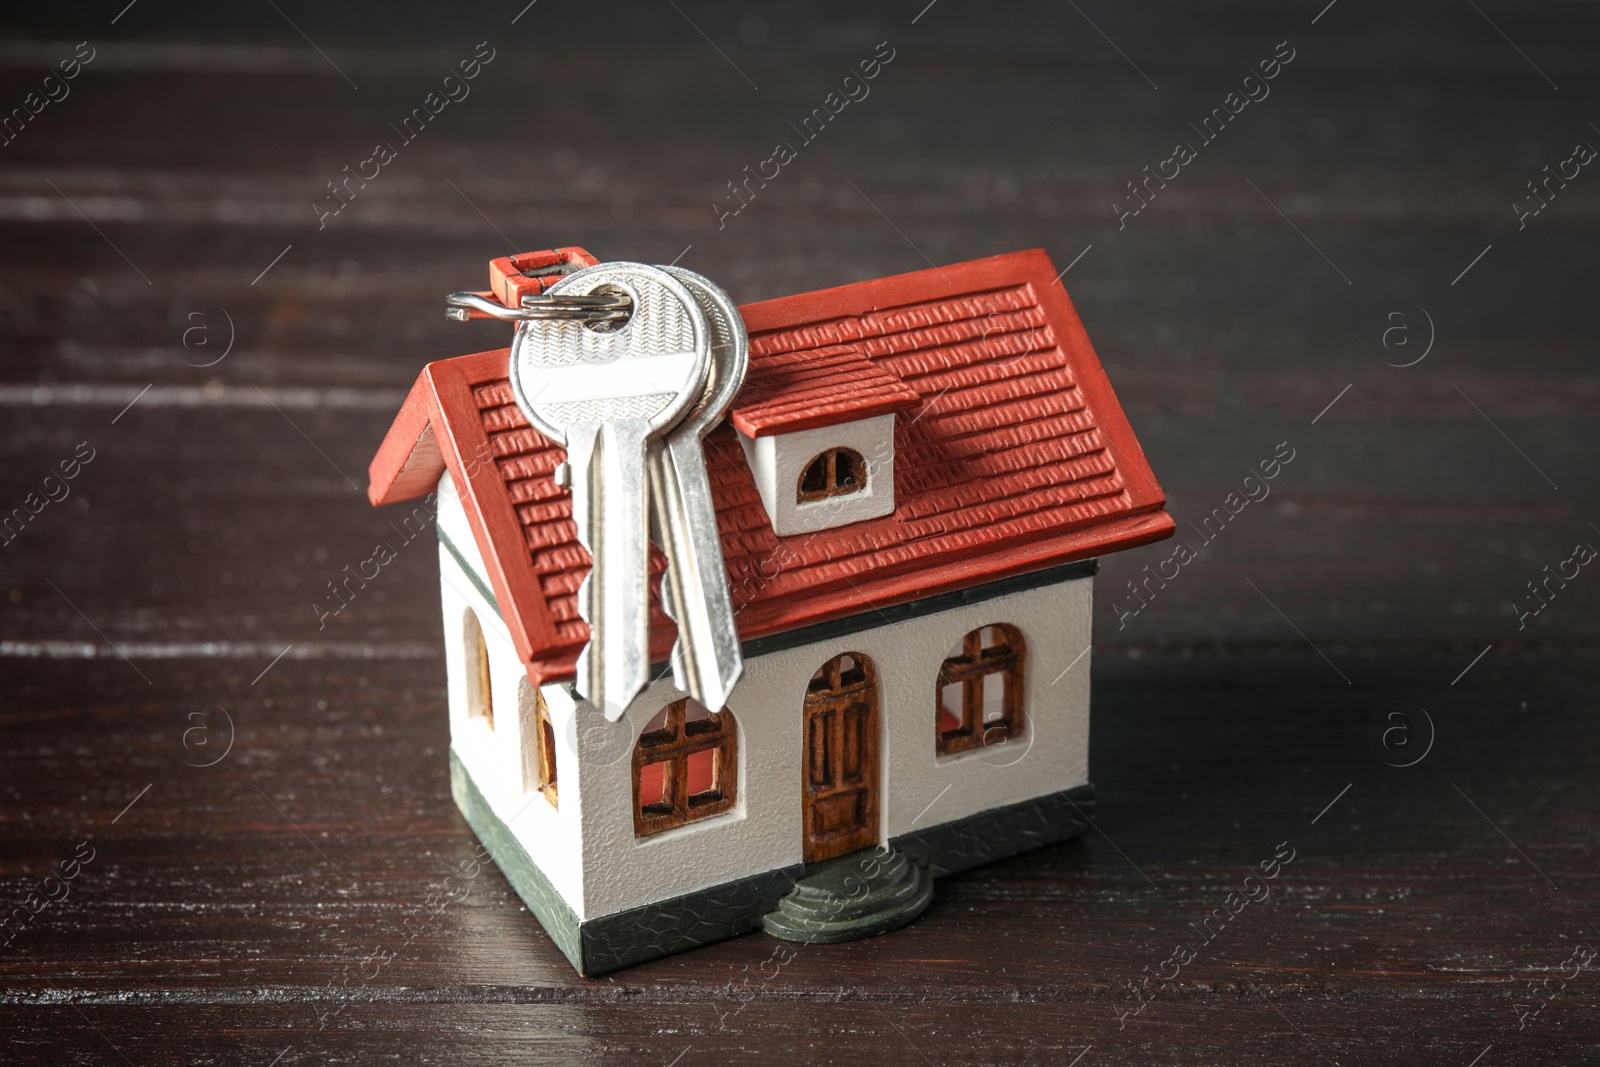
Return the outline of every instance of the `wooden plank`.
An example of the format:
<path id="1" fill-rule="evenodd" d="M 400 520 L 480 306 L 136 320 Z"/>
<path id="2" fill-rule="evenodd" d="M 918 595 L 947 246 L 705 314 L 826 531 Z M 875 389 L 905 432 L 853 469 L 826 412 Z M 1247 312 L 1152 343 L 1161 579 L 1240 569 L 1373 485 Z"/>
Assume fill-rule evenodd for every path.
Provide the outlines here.
<path id="1" fill-rule="evenodd" d="M 1521 1029 L 1515 1007 L 1595 930 L 1593 719 L 1600 583 L 1573 580 L 1520 629 L 1526 586 L 1598 533 L 1600 377 L 1592 370 L 1600 185 L 1580 176 L 1520 231 L 1510 204 L 1591 130 L 1556 103 L 1594 96 L 1596 11 L 1448 7 L 1023 7 L 884 12 L 765 11 L 766 42 L 730 15 L 685 11 L 762 88 L 756 92 L 667 6 L 621 13 L 535 6 L 509 33 L 495 14 L 471 33 L 405 3 L 293 16 L 361 88 L 358 93 L 268 10 L 192 45 L 193 11 L 138 4 L 110 30 L 46 9 L 18 13 L 0 59 L 0 94 L 15 107 L 55 62 L 55 42 L 93 37 L 100 56 L 8 146 L 0 194 L 0 509 L 18 507 L 85 440 L 96 457 L 0 551 L 0 905 L 20 905 L 86 841 L 95 858 L 0 950 L 0 1018 L 15 1062 L 694 1062 L 1185 1064 L 1578 1062 L 1600 1035 L 1594 972 L 1569 982 Z M 1173 578 L 1131 594 L 1176 541 L 1105 558 L 1096 591 L 1093 753 L 1098 829 L 1079 841 L 939 881 L 929 912 L 893 935 L 840 946 L 794 946 L 755 934 L 592 981 L 579 980 L 492 867 L 472 870 L 475 842 L 450 802 L 432 540 L 406 540 L 358 491 L 362 472 L 423 364 L 507 343 L 505 326 L 445 322 L 442 295 L 485 286 L 485 260 L 576 240 L 601 257 L 680 262 L 719 281 L 741 304 L 1045 244 L 1186 539 L 1203 550 Z M 500 49 L 474 87 L 319 231 L 314 205 L 474 42 Z M 1234 125 L 1120 230 L 1110 204 L 1283 38 L 1298 56 Z M 898 53 L 856 102 L 720 230 L 714 205 L 881 39 Z M 1141 985 L 1282 841 L 1296 849 L 1267 900 L 1245 906 L 1169 984 Z M 1366 736 L 1375 712 L 1398 697 L 1428 708 L 1438 737 L 1415 768 L 1385 766 Z M 1196 529 L 1282 441 L 1296 458 L 1206 546 Z M 333 615 L 328 586 L 395 539 L 398 557 Z M 1400 369 L 1424 338 L 1424 307 L 1438 331 L 1426 361 Z M 1407 348 L 1383 347 L 1392 312 L 1405 316 Z"/>
<path id="2" fill-rule="evenodd" d="M 214 670 L 208 661 L 168 661 L 138 705 L 126 704 L 122 663 L 18 662 L 3 750 L 28 818 L 0 867 L 9 886 L 35 882 L 85 838 L 97 850 L 69 897 L 43 912 L 9 944 L 1 1003 L 40 1047 L 78 1055 L 96 1036 L 71 1014 L 47 1030 L 33 1006 L 66 998 L 139 1061 L 157 1019 L 223 1009 L 259 1013 L 252 1032 L 305 1052 L 368 1049 L 375 1028 L 441 1051 L 464 1017 L 516 1003 L 533 1010 L 466 1039 L 485 1056 L 517 1040 L 541 1048 L 561 1031 L 619 1053 L 667 1026 L 707 1058 L 738 1045 L 801 1049 L 825 1035 L 848 1044 L 850 1028 L 960 1044 L 961 1055 L 1004 1060 L 1049 1041 L 1094 1043 L 1108 1062 L 1135 1062 L 1154 1054 L 1290 1056 L 1293 1036 L 1267 998 L 1330 1056 L 1377 1058 L 1397 1034 L 1449 1021 L 1449 1041 L 1517 1034 L 1532 1055 L 1555 1055 L 1592 1014 L 1595 996 L 1580 985 L 1545 1009 L 1554 1024 L 1517 1033 L 1510 1003 L 1531 974 L 1555 966 L 1586 933 L 1584 904 L 1596 887 L 1584 829 L 1596 786 L 1576 772 L 1587 757 L 1561 740 L 1588 718 L 1594 658 L 1552 655 L 1502 663 L 1465 683 L 1435 752 L 1412 772 L 1394 772 L 1365 751 L 1364 717 L 1339 688 L 1306 689 L 1321 661 L 1308 654 L 1105 660 L 1097 669 L 1099 830 L 1084 840 L 941 881 L 930 912 L 897 935 L 842 946 L 787 946 L 757 934 L 623 972 L 610 983 L 578 980 L 491 867 L 469 871 L 475 844 L 451 806 L 441 764 L 446 732 L 435 664 L 280 663 L 257 688 L 241 677 L 217 701 L 192 689 Z M 1265 898 L 1231 918 L 1175 983 L 1119 1027 L 1141 981 L 1283 841 L 1295 850 Z M 216 703 L 230 707 L 239 736 L 226 758 L 203 769 L 186 714 Z M 1375 691 L 1387 691 L 1444 662 L 1389 655 L 1365 663 Z M 1506 699 L 1534 692 L 1541 712 L 1517 715 L 1511 763 L 1474 740 L 1506 725 Z M 218 1047 L 205 1027 L 175 1020 L 186 1056 Z M 64 733 L 85 738 L 72 752 L 54 750 Z M 612 1014 L 626 995 L 634 1029 Z M 1013 1011 L 1006 1027 L 973 1021 Z M 546 1013 L 582 1009 L 567 1025 Z M 853 1003 L 868 1019 L 836 1014 Z"/>

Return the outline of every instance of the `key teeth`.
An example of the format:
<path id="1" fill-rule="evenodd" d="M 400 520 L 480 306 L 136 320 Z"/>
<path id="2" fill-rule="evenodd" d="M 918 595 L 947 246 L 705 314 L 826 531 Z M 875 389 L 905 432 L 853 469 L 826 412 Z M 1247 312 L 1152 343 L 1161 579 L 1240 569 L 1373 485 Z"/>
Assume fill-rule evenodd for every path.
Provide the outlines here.
<path id="1" fill-rule="evenodd" d="M 578 672 L 574 686 L 574 690 L 579 699 L 592 708 L 598 709 L 607 721 L 614 723 L 622 719 L 627 709 L 642 690 L 642 686 L 620 703 L 613 698 L 611 694 L 603 690 L 598 694 L 588 692 L 587 677 L 587 649 L 580 656 L 577 664 Z"/>
<path id="2" fill-rule="evenodd" d="M 719 688 L 714 700 L 701 700 L 710 712 L 717 713 L 724 709 L 742 672 L 743 665 L 741 660 L 738 669 L 734 671 L 731 678 L 719 679 Z"/>
<path id="3" fill-rule="evenodd" d="M 718 713 L 726 707 L 732 692 L 743 671 L 742 659 L 728 679 L 715 678 L 715 689 L 707 690 L 698 684 L 699 678 L 687 668 L 682 652 L 682 640 L 674 643 L 671 659 L 675 686 L 682 692 L 687 693 L 711 713 Z"/>
<path id="4" fill-rule="evenodd" d="M 708 410 L 717 409 L 688 441 L 694 445 L 695 492 L 687 511 L 698 517 L 695 531 L 675 527 L 651 532 L 650 537 L 686 563 L 686 582 L 710 566 L 718 589 L 679 585 L 687 603 L 678 606 L 671 590 L 677 574 L 661 583 L 661 608 L 678 626 L 678 638 L 670 654 L 675 686 L 715 713 L 724 709 L 742 673 L 743 663 L 732 612 L 726 602 L 721 547 L 710 489 L 705 479 L 702 437 L 721 420 L 743 380 L 748 358 L 744 322 L 725 292 L 691 272 L 624 264 L 581 270 L 551 292 L 577 285 L 576 279 L 602 277 L 607 271 L 659 276 L 659 285 L 642 292 L 633 316 L 632 336 L 652 353 L 666 349 L 673 360 L 681 358 L 686 342 L 672 333 L 682 325 L 656 307 L 670 290 L 692 327 L 700 323 L 707 349 L 702 360 L 697 341 L 693 355 L 704 364 L 719 359 L 717 390 L 710 389 L 710 367 L 700 388 L 671 393 L 685 404 L 670 421 L 662 417 L 672 405 L 659 407 L 653 394 L 638 400 L 652 412 L 647 419 L 642 411 L 633 420 L 673 430 L 696 402 Z M 632 600 L 634 568 L 628 568 L 627 588 L 601 605 L 589 604 L 603 544 L 591 544 L 590 540 L 603 540 L 602 524 L 591 512 L 580 526 L 579 539 L 596 560 L 578 588 L 579 613 L 590 625 L 590 638 L 579 659 L 578 694 L 615 723 L 650 683 L 648 615 L 632 616 L 625 601 Z M 601 403 L 576 392 L 573 400 L 551 395 L 537 411 L 518 370 L 525 362 L 541 366 L 553 361 L 551 344 L 534 343 L 542 336 L 520 326 L 511 359 L 511 385 L 519 407 L 530 421 L 541 428 L 540 412 L 554 416 L 563 426 L 584 423 L 592 435 L 594 425 L 612 425 L 619 416 L 635 416 L 631 410 L 618 410 L 618 401 L 604 401 L 604 410 L 588 408 Z M 604 659 L 613 643 L 600 644 L 590 607 L 608 628 L 618 625 L 617 612 L 630 629 L 615 645 L 630 653 L 628 669 L 607 670 Z M 578 472 L 569 468 L 565 478 L 559 470 L 553 475 L 555 483 L 573 489 L 574 519 L 579 517 L 587 485 L 572 486 Z M 644 481 L 653 493 L 658 491 L 648 454 Z M 606 479 L 618 491 L 631 489 L 627 470 L 619 480 Z M 646 575 L 640 608 L 647 611 L 649 581 Z M 631 560 L 634 547 L 631 531 L 624 545 Z M 701 653 L 698 643 L 709 639 L 712 647 Z M 594 340 L 593 335 L 578 331 L 585 342 Z M 609 503 L 605 511 L 615 521 L 623 512 L 612 515 Z M 668 540 L 681 540 L 685 543 L 669 547 Z M 614 460 L 606 460 L 614 476 Z M 656 385 L 646 378 L 640 385 Z M 647 496 L 646 509 L 654 506 Z M 574 445 L 568 440 L 569 456 Z"/>
<path id="5" fill-rule="evenodd" d="M 627 706 L 637 694 L 636 692 L 624 705 L 608 700 L 603 704 L 602 711 L 606 721 L 614 723 L 620 721 L 623 717 Z"/>
<path id="6" fill-rule="evenodd" d="M 600 692 L 590 691 L 590 663 L 595 647 L 592 638 L 584 647 L 577 658 L 574 690 L 577 696 L 601 712 L 606 720 L 613 723 L 622 719 L 627 708 L 644 688 L 638 688 L 619 704 L 606 689 L 602 677 Z M 581 581 L 577 591 L 578 603 L 582 605 L 587 603 L 586 597 L 593 573 L 592 571 Z M 580 607 L 580 615 L 588 624 L 593 622 L 587 618 L 587 613 Z"/>
<path id="7" fill-rule="evenodd" d="M 591 692 L 588 685 L 591 641 L 579 655 L 574 690 L 578 696 L 592 706 L 600 709 L 607 721 L 616 722 L 622 719 L 627 709 L 648 685 L 648 678 L 645 684 L 634 687 L 631 692 L 627 692 L 627 686 L 622 687 L 622 698 L 617 700 L 617 693 L 605 687 L 602 679 L 600 693 Z"/>
<path id="8" fill-rule="evenodd" d="M 668 563 L 668 572 L 663 574 L 660 584 L 660 604 L 664 614 L 675 622 L 679 622 L 678 613 L 674 595 L 672 591 L 670 571 L 672 566 Z"/>
<path id="9" fill-rule="evenodd" d="M 680 624 L 679 636 L 675 641 L 671 651 L 670 660 L 676 688 L 692 697 L 709 711 L 715 713 L 723 709 L 743 672 L 743 660 L 741 655 L 729 677 L 716 679 L 715 689 L 708 690 L 699 684 L 699 679 L 695 672 L 690 670 L 684 655 L 684 643 Z M 680 622 L 670 581 L 664 578 L 661 584 L 661 606 L 664 613 L 676 623 Z"/>

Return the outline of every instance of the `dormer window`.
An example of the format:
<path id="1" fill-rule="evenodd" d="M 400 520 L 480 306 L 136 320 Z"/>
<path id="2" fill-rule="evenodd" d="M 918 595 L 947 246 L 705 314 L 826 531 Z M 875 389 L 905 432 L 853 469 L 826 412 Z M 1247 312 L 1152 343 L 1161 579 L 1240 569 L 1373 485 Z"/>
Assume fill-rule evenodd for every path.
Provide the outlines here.
<path id="1" fill-rule="evenodd" d="M 790 354 L 777 353 L 764 357 L 762 378 L 745 389 L 731 415 L 774 533 L 782 536 L 819 531 L 894 513 L 894 432 L 896 415 L 919 406 L 921 397 L 895 375 L 851 345 Z"/>
<path id="2" fill-rule="evenodd" d="M 866 487 L 866 463 L 861 453 L 849 448 L 833 448 L 820 453 L 807 464 L 800 477 L 796 502 L 802 504 L 863 491 Z"/>

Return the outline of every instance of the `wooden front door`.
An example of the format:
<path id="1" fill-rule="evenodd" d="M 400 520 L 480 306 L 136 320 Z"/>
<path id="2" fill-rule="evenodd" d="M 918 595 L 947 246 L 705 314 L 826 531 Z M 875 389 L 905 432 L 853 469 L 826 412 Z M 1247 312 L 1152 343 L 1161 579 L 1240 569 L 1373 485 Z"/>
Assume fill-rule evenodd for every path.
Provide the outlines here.
<path id="1" fill-rule="evenodd" d="M 879 701 L 875 671 L 870 659 L 858 653 L 846 653 L 827 662 L 811 679 L 804 699 L 805 745 L 802 788 L 804 861 L 810 863 L 846 854 L 878 843 Z"/>

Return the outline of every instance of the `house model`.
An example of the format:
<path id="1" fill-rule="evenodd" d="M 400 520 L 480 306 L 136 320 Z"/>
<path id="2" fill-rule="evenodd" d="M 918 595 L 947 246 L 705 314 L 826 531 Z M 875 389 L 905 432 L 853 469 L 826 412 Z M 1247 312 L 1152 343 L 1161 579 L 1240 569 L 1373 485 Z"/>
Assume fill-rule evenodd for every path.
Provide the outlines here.
<path id="1" fill-rule="evenodd" d="M 582 974 L 593 975 L 759 928 L 801 941 L 841 941 L 906 923 L 928 904 L 934 878 L 1082 834 L 1094 809 L 1088 762 L 1092 585 L 1099 555 L 1169 537 L 1175 523 L 1048 255 L 1038 249 L 743 306 L 750 341 L 746 385 L 704 446 L 745 668 L 724 709 L 714 715 L 674 688 L 665 665 L 675 633 L 657 598 L 664 557 L 652 563 L 652 682 L 615 723 L 572 695 L 575 659 L 589 637 L 574 598 L 588 567 L 557 472 L 564 452 L 532 429 L 511 397 L 506 349 L 432 362 L 422 371 L 370 467 L 370 499 L 378 506 L 436 495 L 454 797 L 469 823 L 560 949 Z M 593 259 L 566 249 L 522 272 L 539 285 Z"/>

